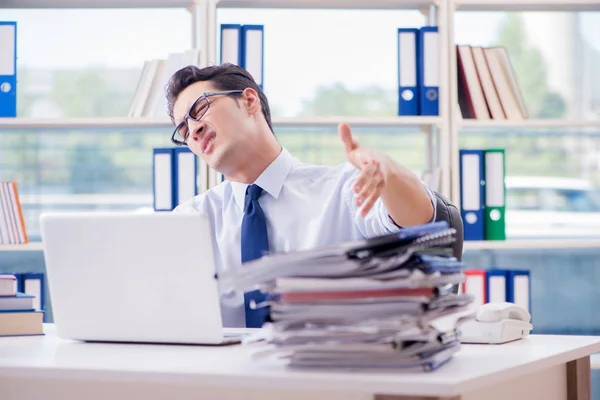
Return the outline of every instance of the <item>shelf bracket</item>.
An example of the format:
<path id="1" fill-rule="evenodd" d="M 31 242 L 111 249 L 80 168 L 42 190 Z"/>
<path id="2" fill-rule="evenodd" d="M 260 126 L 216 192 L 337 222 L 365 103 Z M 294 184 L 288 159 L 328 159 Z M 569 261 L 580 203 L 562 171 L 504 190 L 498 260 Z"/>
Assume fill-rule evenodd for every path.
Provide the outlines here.
<path id="1" fill-rule="evenodd" d="M 432 125 L 420 125 L 420 128 L 426 136 L 426 151 L 425 158 L 426 158 L 425 162 L 427 170 L 434 170 L 435 159 L 434 154 L 435 154 L 433 133 L 433 129 Z"/>
<path id="2" fill-rule="evenodd" d="M 435 26 L 439 25 L 437 20 L 438 12 L 437 14 L 438 8 L 437 4 L 432 4 L 427 8 L 420 8 L 419 11 L 422 15 L 426 17 L 427 21 L 426 21 L 425 25 L 431 26 Z"/>
<path id="3" fill-rule="evenodd" d="M 431 135 L 432 131 L 432 125 L 426 124 L 428 125 L 419 125 L 420 130 L 427 135 Z"/>
<path id="4" fill-rule="evenodd" d="M 191 0 L 189 5 L 186 7 L 185 8 L 190 14 L 195 15 L 196 11 L 195 12 L 196 6 L 197 6 L 201 4 L 201 3 L 206 0 Z"/>

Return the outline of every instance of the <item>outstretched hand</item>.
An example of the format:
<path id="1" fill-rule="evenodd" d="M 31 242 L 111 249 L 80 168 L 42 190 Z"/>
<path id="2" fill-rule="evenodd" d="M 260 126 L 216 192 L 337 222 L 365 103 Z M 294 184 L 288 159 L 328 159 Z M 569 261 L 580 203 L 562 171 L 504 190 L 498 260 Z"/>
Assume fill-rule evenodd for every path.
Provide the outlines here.
<path id="1" fill-rule="evenodd" d="M 365 217 L 380 196 L 387 182 L 388 173 L 387 160 L 386 156 L 382 153 L 365 147 L 359 144 L 357 140 L 353 138 L 350 128 L 347 123 L 341 123 L 338 127 L 338 132 L 343 143 L 347 159 L 354 167 L 361 171 L 351 190 L 356 194 L 355 201 L 356 206 L 360 208 L 360 216 Z"/>

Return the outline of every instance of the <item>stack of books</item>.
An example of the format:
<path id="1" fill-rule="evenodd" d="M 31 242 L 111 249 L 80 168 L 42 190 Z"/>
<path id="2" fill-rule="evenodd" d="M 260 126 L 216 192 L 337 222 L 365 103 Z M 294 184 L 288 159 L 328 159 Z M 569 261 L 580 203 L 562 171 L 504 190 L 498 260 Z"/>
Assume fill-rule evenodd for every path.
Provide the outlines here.
<path id="1" fill-rule="evenodd" d="M 130 117 L 157 117 L 166 118 L 168 114 L 166 98 L 166 88 L 172 75 L 180 69 L 189 65 L 198 66 L 200 57 L 199 49 L 191 49 L 181 53 L 170 53 L 166 58 L 146 60 L 143 64 L 140 75 L 134 94 L 128 115 Z"/>
<path id="2" fill-rule="evenodd" d="M 501 46 L 495 47 L 485 47 L 465 45 L 457 45 L 458 101 L 463 118 L 467 119 L 490 120 L 524 120 L 529 116 L 525 102 L 514 70 L 506 48 Z"/>
<path id="3" fill-rule="evenodd" d="M 452 256 L 448 247 L 455 239 L 456 231 L 445 222 L 436 222 L 375 238 L 293 253 L 267 255 L 260 259 L 245 264 L 240 269 L 220 277 L 226 291 L 245 291 L 259 288 L 266 296 L 266 301 L 254 307 L 269 307 L 269 318 L 262 335 L 246 340 L 247 344 L 266 346 L 257 356 L 276 356 L 286 359 L 290 367 L 348 367 L 399 368 L 432 371 L 446 363 L 460 348 L 459 326 L 473 317 L 471 294 L 455 293 L 452 287 L 464 281 L 464 264 Z"/>
<path id="4" fill-rule="evenodd" d="M 13 181 L 0 181 L 0 245 L 5 244 L 25 244 L 29 242 L 22 208 L 17 187 L 17 183 Z"/>
<path id="5" fill-rule="evenodd" d="M 43 311 L 34 309 L 34 304 L 35 296 L 23 293 L 18 291 L 17 279 L 15 275 L 7 274 L 2 274 L 0 277 L 0 336 L 35 335 L 39 335 L 43 334 Z"/>

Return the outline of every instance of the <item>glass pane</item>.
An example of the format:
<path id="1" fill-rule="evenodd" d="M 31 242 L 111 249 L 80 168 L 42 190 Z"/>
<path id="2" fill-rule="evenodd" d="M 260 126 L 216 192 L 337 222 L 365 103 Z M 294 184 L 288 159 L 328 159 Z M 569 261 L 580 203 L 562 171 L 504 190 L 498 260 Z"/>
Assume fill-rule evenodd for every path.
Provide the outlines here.
<path id="1" fill-rule="evenodd" d="M 401 27 L 419 27 L 427 23 L 425 18 L 419 11 L 361 10 L 306 10 L 284 9 L 218 9 L 217 30 L 223 24 L 264 24 L 265 88 L 274 116 L 330 115 L 385 116 L 397 115 L 398 69 L 397 62 L 397 29 Z"/>
<path id="2" fill-rule="evenodd" d="M 597 200 L 597 197 L 591 191 L 582 189 L 556 189 L 552 190 L 547 190 L 544 194 L 545 200 L 544 205 L 544 209 L 549 211 L 564 212 L 600 212 L 600 204 Z"/>
<path id="3" fill-rule="evenodd" d="M 534 129 L 512 128 L 508 129 L 464 130 L 460 132 L 459 143 L 461 148 L 483 149 L 488 148 L 504 148 L 506 157 L 506 216 L 507 238 L 535 239 L 542 238 L 565 238 L 598 237 L 600 233 L 600 138 L 600 132 L 596 130 L 570 129 Z"/>
<path id="4" fill-rule="evenodd" d="M 170 130 L 161 128 L 144 129 L 89 129 L 5 131 L 0 135 L 0 180 L 17 180 L 27 229 L 32 241 L 39 237 L 39 216 L 43 211 L 136 210 L 151 210 L 153 205 L 152 182 L 152 149 L 156 147 L 170 147 Z M 333 165 L 347 161 L 341 141 L 335 128 L 310 129 L 274 126 L 278 140 L 296 157 L 305 162 L 328 165 Z M 421 176 L 425 165 L 424 153 L 426 136 L 418 130 L 380 129 L 359 128 L 352 130 L 357 140 L 370 147 L 381 150 Z"/>
<path id="5" fill-rule="evenodd" d="M 127 116 L 144 61 L 165 58 L 172 52 L 183 52 L 191 47 L 191 14 L 184 9 L 55 9 L 29 10 L 2 10 L 2 20 L 17 21 L 18 117 L 48 117 Z"/>
<path id="6" fill-rule="evenodd" d="M 39 217 L 42 211 L 133 210 L 151 209 L 153 205 L 152 180 L 152 148 L 157 147 L 169 147 L 169 132 L 162 129 L 99 130 L 71 130 L 4 131 L 0 136 L 0 180 L 16 180 L 25 216 L 25 224 L 31 240 L 39 239 Z"/>
<path id="7" fill-rule="evenodd" d="M 426 162 L 426 135 L 417 128 L 395 128 L 352 128 L 353 135 L 362 145 L 382 151 L 397 162 L 421 176 L 425 168 Z M 333 165 L 348 161 L 345 155 L 343 144 L 340 139 L 336 128 L 298 128 L 274 126 L 275 133 L 281 144 L 295 157 L 303 162 L 321 165 Z"/>
<path id="8" fill-rule="evenodd" d="M 540 200 L 538 195 L 538 191 L 531 189 L 516 189 L 507 191 L 506 206 L 507 210 L 540 210 Z"/>

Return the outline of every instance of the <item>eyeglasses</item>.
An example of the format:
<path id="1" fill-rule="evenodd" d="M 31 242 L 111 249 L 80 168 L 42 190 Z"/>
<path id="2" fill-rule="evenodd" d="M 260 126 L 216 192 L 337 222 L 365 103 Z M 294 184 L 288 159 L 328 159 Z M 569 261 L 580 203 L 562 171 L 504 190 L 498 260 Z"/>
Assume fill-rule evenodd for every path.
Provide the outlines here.
<path id="1" fill-rule="evenodd" d="M 195 100 L 188 112 L 181 122 L 178 124 L 174 130 L 171 138 L 171 142 L 179 146 L 187 145 L 186 141 L 189 135 L 188 118 L 197 121 L 202 119 L 210 107 L 210 101 L 209 97 L 219 95 L 226 95 L 239 94 L 243 93 L 243 90 L 230 90 L 228 91 L 208 92 L 203 94 Z"/>

